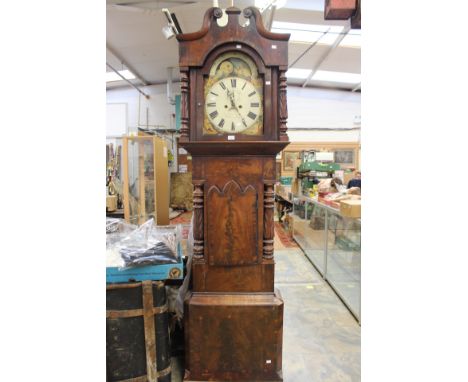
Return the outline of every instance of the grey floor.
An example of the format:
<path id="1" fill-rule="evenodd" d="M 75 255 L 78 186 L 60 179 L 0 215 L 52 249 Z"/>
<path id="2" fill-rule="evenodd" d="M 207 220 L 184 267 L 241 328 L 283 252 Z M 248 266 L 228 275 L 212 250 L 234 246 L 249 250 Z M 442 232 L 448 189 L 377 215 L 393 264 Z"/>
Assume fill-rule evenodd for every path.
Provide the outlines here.
<path id="1" fill-rule="evenodd" d="M 360 381 L 360 326 L 330 287 L 321 277 L 305 256 L 300 248 L 287 249 L 275 251 L 276 266 L 276 286 L 281 292 L 285 305 L 283 341 L 283 377 L 285 382 L 354 382 Z"/>
<path id="2" fill-rule="evenodd" d="M 320 276 L 299 247 L 279 250 L 275 250 L 276 268 L 275 276 L 276 286 L 281 292 L 285 304 L 284 319 L 283 346 L 283 377 L 285 382 L 355 382 L 360 381 L 360 327 L 357 322 L 330 287 Z M 173 365 L 172 382 L 178 382 L 182 380 L 182 372 L 183 366 L 180 360 L 173 358 Z"/>

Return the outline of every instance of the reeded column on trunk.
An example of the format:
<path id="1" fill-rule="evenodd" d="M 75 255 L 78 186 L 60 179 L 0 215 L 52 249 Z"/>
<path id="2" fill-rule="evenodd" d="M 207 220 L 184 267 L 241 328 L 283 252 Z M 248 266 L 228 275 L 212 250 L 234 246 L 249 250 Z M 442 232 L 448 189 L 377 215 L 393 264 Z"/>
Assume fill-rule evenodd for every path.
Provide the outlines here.
<path id="1" fill-rule="evenodd" d="M 267 260 L 273 259 L 274 245 L 274 181 L 266 181 L 264 184 L 264 223 L 263 232 L 264 230 L 263 239 L 263 258 Z"/>
<path id="2" fill-rule="evenodd" d="M 287 133 L 287 121 L 288 117 L 287 100 L 287 92 L 286 90 L 287 86 L 287 82 L 286 71 L 281 70 L 279 76 L 279 110 L 280 132 L 280 140 L 284 139 L 288 140 Z"/>
<path id="3" fill-rule="evenodd" d="M 204 193 L 204 180 L 194 180 L 193 183 L 194 187 L 193 196 L 194 220 L 193 227 L 193 234 L 194 240 L 193 255 L 195 260 L 204 260 Z"/>
<path id="4" fill-rule="evenodd" d="M 189 139 L 189 96 L 188 98 L 189 92 L 189 77 L 187 71 L 181 70 L 181 128 L 180 130 L 181 136 L 180 140 L 185 141 Z"/>

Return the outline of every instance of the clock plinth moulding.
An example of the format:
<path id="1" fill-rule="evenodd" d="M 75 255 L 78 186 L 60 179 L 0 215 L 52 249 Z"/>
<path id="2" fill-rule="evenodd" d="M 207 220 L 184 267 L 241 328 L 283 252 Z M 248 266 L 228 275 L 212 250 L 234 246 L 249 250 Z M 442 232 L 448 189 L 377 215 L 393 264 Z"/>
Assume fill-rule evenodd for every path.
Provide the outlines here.
<path id="1" fill-rule="evenodd" d="M 178 35 L 181 78 L 181 131 L 180 144 L 192 155 L 194 195 L 194 222 L 193 229 L 194 245 L 192 267 L 192 289 L 185 302 L 184 318 L 186 342 L 185 381 L 282 381 L 282 349 L 283 301 L 279 292 L 274 287 L 274 254 L 273 250 L 274 228 L 274 185 L 276 177 L 276 155 L 289 143 L 287 132 L 286 72 L 288 61 L 287 53 L 289 34 L 272 33 L 264 28 L 260 12 L 251 6 L 242 12 L 249 22 L 245 27 L 238 18 L 241 12 L 238 8 L 227 8 L 228 22 L 223 28 L 216 23 L 223 13 L 219 8 L 207 9 L 202 27 L 198 32 Z"/>

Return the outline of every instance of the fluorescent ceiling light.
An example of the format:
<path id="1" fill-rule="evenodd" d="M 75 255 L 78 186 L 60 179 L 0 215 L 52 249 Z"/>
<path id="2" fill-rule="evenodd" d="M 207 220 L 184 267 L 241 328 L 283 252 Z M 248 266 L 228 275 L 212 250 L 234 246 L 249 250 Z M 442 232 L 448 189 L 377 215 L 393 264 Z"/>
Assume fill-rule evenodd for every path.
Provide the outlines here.
<path id="1" fill-rule="evenodd" d="M 312 71 L 313 70 L 307 69 L 301 69 L 295 68 L 291 68 L 286 72 L 286 76 L 287 78 L 304 79 L 308 78 L 308 77 Z"/>
<path id="2" fill-rule="evenodd" d="M 329 25 L 307 24 L 274 21 L 272 27 L 272 32 L 283 33 L 290 33 L 291 35 L 290 41 L 302 43 L 312 43 L 319 40 L 318 44 L 332 45 L 335 41 L 343 29 L 343 26 Z"/>
<path id="3" fill-rule="evenodd" d="M 288 0 L 287 4 L 287 8 L 292 9 L 299 9 L 303 11 L 305 10 L 312 11 L 319 11 L 323 13 L 324 11 L 324 0 Z"/>
<path id="4" fill-rule="evenodd" d="M 277 9 L 281 8 L 285 6 L 287 2 L 287 0 L 255 0 L 255 7 L 260 8 L 258 9 L 263 9 L 270 5 L 270 4 L 275 3 L 274 5 L 275 5 Z"/>
<path id="5" fill-rule="evenodd" d="M 121 81 L 122 81 L 122 78 L 113 71 L 108 71 L 110 72 L 106 72 L 106 82 Z M 127 70 L 121 70 L 123 71 L 119 71 L 119 72 L 122 76 L 128 80 L 134 79 L 136 78 L 134 74 L 131 71 Z"/>
<path id="6" fill-rule="evenodd" d="M 320 81 L 333 82 L 344 83 L 357 84 L 361 82 L 361 74 L 343 72 L 327 71 L 319 70 L 313 75 L 312 80 Z"/>

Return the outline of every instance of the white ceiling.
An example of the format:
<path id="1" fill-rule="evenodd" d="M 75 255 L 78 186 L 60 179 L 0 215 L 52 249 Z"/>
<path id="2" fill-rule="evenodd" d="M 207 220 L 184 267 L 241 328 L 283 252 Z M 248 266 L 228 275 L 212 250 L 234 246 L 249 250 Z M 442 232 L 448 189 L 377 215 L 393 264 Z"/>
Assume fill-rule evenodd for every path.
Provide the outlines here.
<path id="1" fill-rule="evenodd" d="M 167 82 L 167 67 L 178 68 L 178 44 L 175 38 L 167 40 L 160 31 L 168 23 L 161 9 L 166 8 L 176 15 L 183 33 L 193 32 L 200 29 L 205 11 L 214 4 L 212 0 L 193 1 L 185 0 L 166 1 L 148 0 L 107 0 L 107 63 L 117 70 L 130 69 L 141 79 L 131 80 L 136 84 L 142 84 L 142 80 L 149 84 L 159 84 Z M 330 52 L 330 45 L 316 44 L 292 67 L 296 68 L 354 73 L 360 73 L 361 67 L 360 56 L 361 48 L 338 46 Z M 323 9 L 325 0 L 288 0 L 286 6 L 274 12 L 274 21 L 278 21 L 309 24 L 337 25 L 348 26 L 350 21 L 334 21 L 324 20 Z M 290 42 L 289 53 L 289 64 L 293 63 L 311 44 Z M 306 86 L 320 86 L 355 89 L 357 84 L 328 83 L 311 80 Z M 241 9 L 254 4 L 254 0 L 235 0 L 234 5 Z M 125 81 L 107 82 L 107 89 L 126 85 Z M 289 78 L 288 82 L 292 85 L 303 85 L 305 80 Z M 219 0 L 219 6 L 223 8 L 230 6 L 231 0 Z M 177 68 L 173 73 L 173 80 L 179 80 Z M 264 15 L 265 20 L 269 15 L 269 10 Z M 318 62 L 323 60 L 320 66 L 316 67 Z M 106 71 L 112 70 L 106 65 Z"/>

